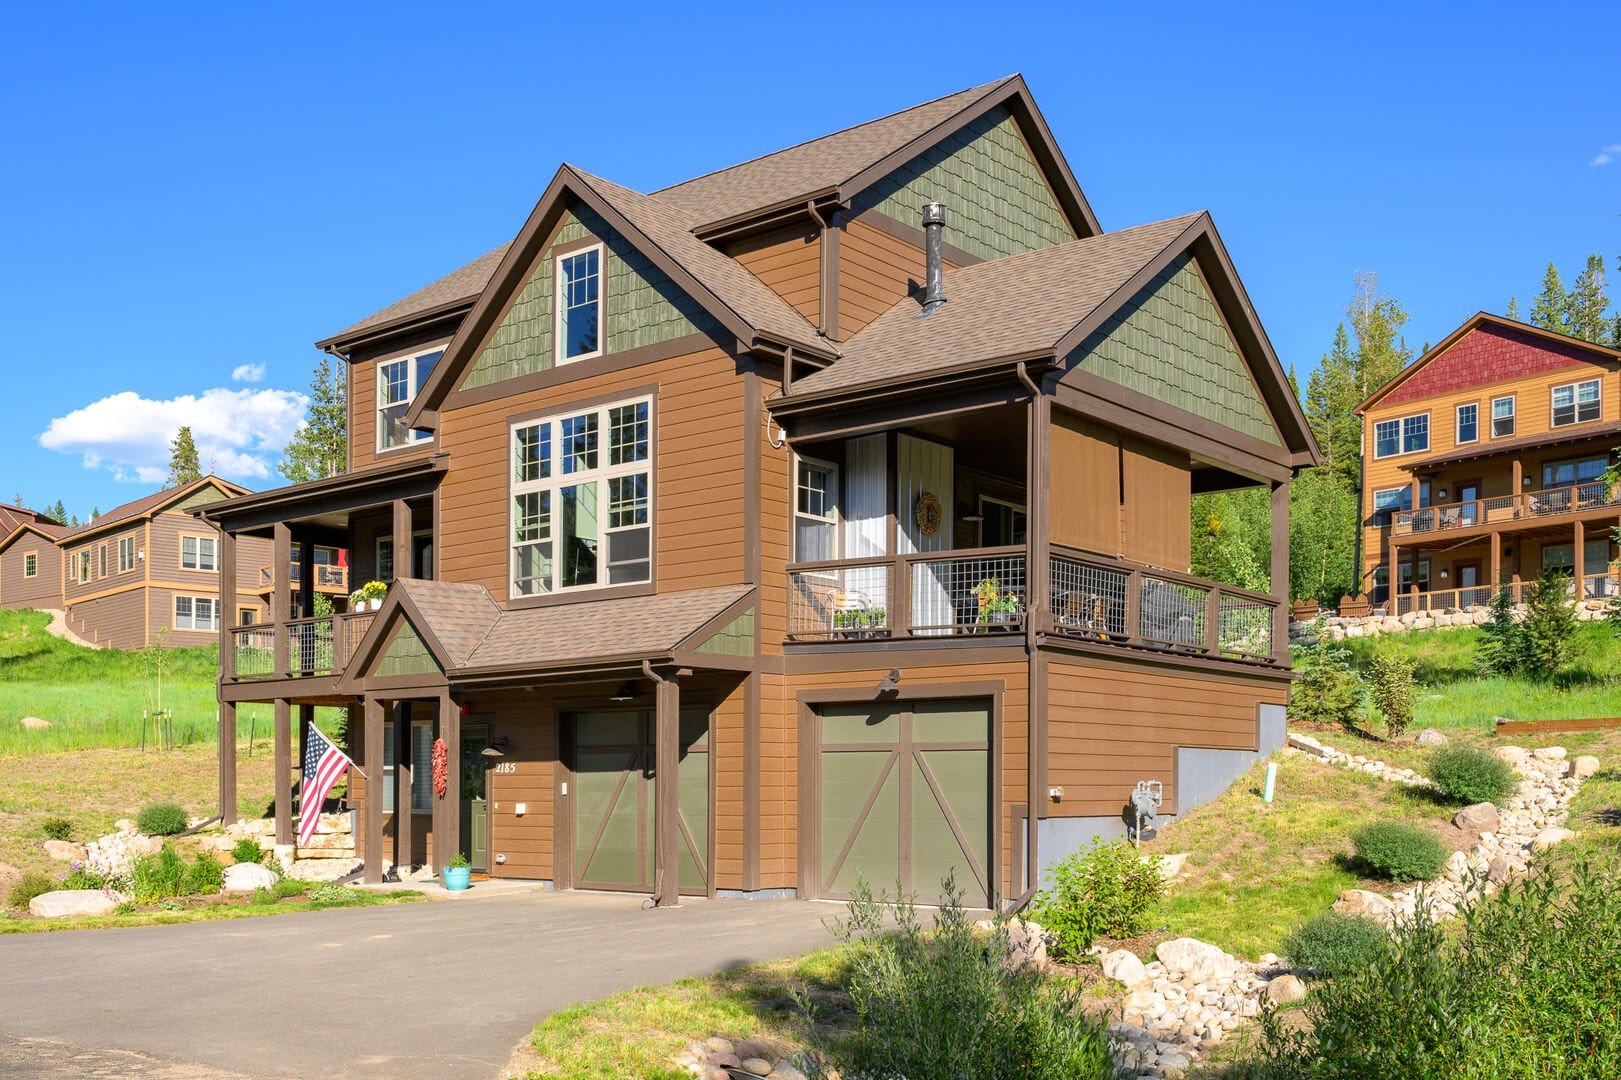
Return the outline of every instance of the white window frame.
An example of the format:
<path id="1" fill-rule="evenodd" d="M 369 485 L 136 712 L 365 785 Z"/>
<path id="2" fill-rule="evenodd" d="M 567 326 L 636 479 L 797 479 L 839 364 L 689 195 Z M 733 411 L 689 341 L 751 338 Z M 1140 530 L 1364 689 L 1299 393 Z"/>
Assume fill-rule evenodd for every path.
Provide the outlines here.
<path id="1" fill-rule="evenodd" d="M 412 760 L 411 811 L 413 815 L 432 813 L 431 785 L 432 781 L 431 757 L 432 737 L 432 721 L 412 719 L 410 723 L 412 728 L 411 753 Z M 383 814 L 392 814 L 395 810 L 395 737 L 395 722 L 389 718 L 384 725 Z M 417 753 L 419 732 L 427 733 L 426 756 L 420 761 Z"/>
<path id="2" fill-rule="evenodd" d="M 1373 425 L 1373 455 L 1375 459 L 1399 456 L 1401 452 L 1401 418 L 1390 418 L 1381 420 L 1376 420 Z M 1394 424 L 1396 428 L 1395 449 L 1387 453 L 1380 453 L 1379 427 L 1390 424 Z"/>
<path id="3" fill-rule="evenodd" d="M 23 558 L 23 576 L 26 578 L 32 578 L 37 576 L 38 572 L 38 554 L 35 552 L 25 552 Z"/>
<path id="4" fill-rule="evenodd" d="M 1372 514 L 1376 521 L 1380 521 L 1380 515 L 1386 515 L 1382 520 L 1382 524 L 1387 525 L 1393 524 L 1395 515 L 1401 512 L 1413 509 L 1411 505 L 1412 494 L 1410 485 L 1402 485 L 1393 487 L 1375 489 L 1373 493 Z M 1385 495 L 1393 492 L 1406 493 L 1396 506 L 1384 507 L 1380 506 L 1380 496 Z"/>
<path id="5" fill-rule="evenodd" d="M 507 538 L 509 599 L 522 600 L 624 587 L 647 586 L 653 582 L 657 538 L 654 466 L 657 452 L 657 419 L 653 396 L 643 395 L 522 418 L 509 423 L 508 454 L 509 481 Z M 567 586 L 560 584 L 562 488 L 591 483 L 598 485 L 598 582 Z M 607 553 L 610 533 L 648 528 L 647 578 L 641 580 L 609 582 Z M 610 463 L 613 410 L 645 405 L 647 413 L 647 451 L 644 459 L 616 464 Z M 597 418 L 597 464 L 592 468 L 565 473 L 562 424 L 569 419 L 594 414 Z M 611 526 L 611 481 L 640 475 L 646 478 L 646 522 L 626 526 Z M 550 427 L 548 474 L 532 480 L 519 480 L 516 467 L 519 430 Z M 553 546 L 548 584 L 528 593 L 518 588 L 519 549 L 548 542 Z M 517 540 L 517 497 L 530 494 L 551 495 L 544 535 L 524 541 Z"/>
<path id="6" fill-rule="evenodd" d="M 217 632 L 219 628 L 219 602 L 217 598 L 182 594 L 176 594 L 173 599 L 173 614 L 172 627 L 176 630 L 211 632 Z M 200 605 L 207 605 L 211 613 L 206 625 L 199 626 L 197 613 Z M 181 601 L 187 601 L 188 612 L 185 616 L 181 614 Z"/>
<path id="7" fill-rule="evenodd" d="M 1374 422 L 1374 459 L 1391 458 L 1410 454 L 1427 452 L 1430 446 L 1430 413 L 1427 411 L 1379 420 Z M 1396 451 L 1388 453 L 1379 453 L 1378 427 L 1392 423 L 1397 425 Z M 1407 449 L 1409 425 L 1422 418 L 1425 424 L 1424 446 Z"/>
<path id="8" fill-rule="evenodd" d="M 1602 419 L 1602 386 L 1600 378 L 1592 378 L 1555 386 L 1550 389 L 1550 428 L 1556 428 L 1594 422 Z M 1558 412 L 1561 407 L 1570 408 L 1571 418 L 1563 421 L 1558 420 Z M 1558 399 L 1560 394 L 1568 391 L 1571 399 L 1568 406 L 1560 406 Z M 1588 402 L 1582 401 L 1582 390 L 1592 388 L 1592 399 Z M 1584 403 L 1593 407 L 1593 415 L 1584 417 L 1582 411 Z"/>
<path id="9" fill-rule="evenodd" d="M 98 557 L 97 562 L 99 579 L 104 579 L 110 576 L 108 571 L 109 561 L 108 551 L 109 545 L 105 543 L 98 545 Z"/>
<path id="10" fill-rule="evenodd" d="M 1491 399 L 1491 414 L 1490 421 L 1491 425 L 1490 438 L 1512 438 L 1517 432 L 1517 403 L 1515 394 L 1509 394 L 1495 397 Z M 1500 435 L 1497 430 L 1497 423 L 1499 418 L 1497 414 L 1497 405 L 1502 402 L 1509 403 L 1509 412 L 1505 418 L 1509 424 L 1509 431 Z"/>
<path id="11" fill-rule="evenodd" d="M 391 445 L 384 445 L 384 435 L 387 427 L 384 416 L 384 410 L 400 407 L 402 417 L 410 408 L 420 390 L 419 368 L 422 360 L 431 356 L 435 365 L 445 352 L 446 345 L 435 345 L 413 353 L 381 359 L 375 362 L 373 400 L 376 453 L 381 454 L 404 449 L 433 439 L 433 434 L 416 428 L 407 428 L 404 441 Z M 404 363 L 406 372 L 406 395 L 403 401 L 383 401 L 383 390 L 386 383 L 384 369 Z"/>
<path id="12" fill-rule="evenodd" d="M 180 569 L 206 573 L 218 573 L 218 537 L 193 534 L 182 534 L 180 538 Z M 187 565 L 187 541 L 195 541 L 193 560 L 193 564 Z"/>
<path id="13" fill-rule="evenodd" d="M 832 461 L 794 454 L 793 488 L 791 509 L 793 522 L 791 536 L 794 548 L 792 558 L 794 562 L 821 561 L 805 559 L 798 548 L 798 525 L 801 519 L 832 526 L 832 552 L 826 557 L 830 560 L 842 559 L 842 546 L 843 532 L 840 494 L 841 490 L 840 467 Z M 806 467 L 823 471 L 827 477 L 825 495 L 827 512 L 820 516 L 800 510 L 800 501 L 802 470 Z"/>
<path id="14" fill-rule="evenodd" d="M 601 356 L 605 348 L 605 324 L 607 264 L 604 244 L 599 243 L 555 255 L 553 268 L 554 318 L 553 334 L 554 340 L 554 358 L 557 366 L 589 360 Z M 593 254 L 597 256 L 597 291 L 596 295 L 597 349 L 574 356 L 566 356 L 567 340 L 564 330 L 566 307 L 563 294 L 564 286 L 563 268 L 566 261 Z"/>
<path id="15" fill-rule="evenodd" d="M 1455 437 L 1454 442 L 1459 445 L 1470 444 L 1478 442 L 1480 437 L 1480 417 L 1479 402 L 1458 403 L 1455 407 Z M 1463 427 L 1462 412 L 1466 409 L 1474 409 L 1474 425 L 1475 433 L 1473 438 L 1465 439 L 1460 436 Z"/>
<path id="16" fill-rule="evenodd" d="M 119 550 L 119 574 L 134 570 L 136 561 L 135 554 L 135 542 L 133 537 L 123 537 L 118 540 Z"/>

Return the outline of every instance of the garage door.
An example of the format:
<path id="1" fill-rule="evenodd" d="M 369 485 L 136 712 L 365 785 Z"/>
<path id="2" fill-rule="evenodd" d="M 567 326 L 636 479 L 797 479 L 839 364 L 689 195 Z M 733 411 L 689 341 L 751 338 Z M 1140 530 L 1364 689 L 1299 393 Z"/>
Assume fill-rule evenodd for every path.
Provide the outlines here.
<path id="1" fill-rule="evenodd" d="M 896 885 L 921 902 L 937 902 L 947 873 L 953 874 L 966 905 L 985 906 L 990 898 L 991 806 L 990 703 L 985 701 L 922 701 L 851 705 L 823 705 L 819 710 L 818 892 L 822 897 L 847 898 L 859 876 L 877 891 L 895 892 Z"/>

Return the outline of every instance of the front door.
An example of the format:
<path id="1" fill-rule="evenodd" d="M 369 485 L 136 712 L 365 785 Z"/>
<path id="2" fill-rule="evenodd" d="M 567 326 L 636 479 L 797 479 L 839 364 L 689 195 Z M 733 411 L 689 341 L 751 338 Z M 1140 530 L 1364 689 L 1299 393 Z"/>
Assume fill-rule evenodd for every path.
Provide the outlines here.
<path id="1" fill-rule="evenodd" d="M 461 777 L 460 851 L 467 855 L 472 868 L 484 872 L 489 869 L 489 821 L 487 795 L 488 770 L 493 759 L 485 756 L 482 751 L 491 743 L 488 727 L 464 727 L 461 739 L 462 754 Z"/>
<path id="2" fill-rule="evenodd" d="M 651 709 L 581 712 L 573 716 L 574 847 L 573 884 L 581 888 L 652 892 L 656 887 L 654 810 L 656 793 L 655 717 Z M 680 722 L 679 788 L 681 848 L 680 859 L 680 888 L 683 893 L 704 894 L 708 887 L 710 798 L 709 715 L 706 709 L 683 709 Z"/>
<path id="3" fill-rule="evenodd" d="M 1465 527 L 1477 524 L 1481 519 L 1479 499 L 1480 499 L 1480 484 L 1476 482 L 1462 482 L 1457 485 L 1456 497 L 1459 504 L 1460 526 Z"/>

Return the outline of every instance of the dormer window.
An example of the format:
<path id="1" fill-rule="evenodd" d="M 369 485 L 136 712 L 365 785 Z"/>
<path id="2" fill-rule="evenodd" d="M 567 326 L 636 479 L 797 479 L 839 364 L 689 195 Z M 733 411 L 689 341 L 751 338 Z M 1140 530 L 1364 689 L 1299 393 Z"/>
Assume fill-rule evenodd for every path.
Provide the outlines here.
<path id="1" fill-rule="evenodd" d="M 556 261 L 557 324 L 556 335 L 557 363 L 562 364 L 591 358 L 600 355 L 602 348 L 601 266 L 603 248 L 599 245 L 581 251 L 559 256 Z"/>
<path id="2" fill-rule="evenodd" d="M 414 444 L 432 437 L 431 431 L 405 428 L 404 416 L 443 353 L 442 347 L 420 353 L 379 362 L 377 366 L 377 448 L 379 452 Z"/>

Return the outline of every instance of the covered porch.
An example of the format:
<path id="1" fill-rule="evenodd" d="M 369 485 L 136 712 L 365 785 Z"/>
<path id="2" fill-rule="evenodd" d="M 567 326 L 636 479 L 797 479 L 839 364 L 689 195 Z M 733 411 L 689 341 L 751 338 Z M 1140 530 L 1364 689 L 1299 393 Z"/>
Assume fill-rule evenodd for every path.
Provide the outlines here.
<path id="1" fill-rule="evenodd" d="M 1546 569 L 1568 576 L 1573 600 L 1601 601 L 1621 595 L 1621 565 L 1612 532 L 1621 520 L 1612 512 L 1594 521 L 1576 519 L 1562 525 L 1540 520 L 1511 529 L 1499 528 L 1432 536 L 1392 535 L 1388 547 L 1388 567 L 1395 567 L 1393 589 L 1389 573 L 1379 585 L 1385 588 L 1387 612 L 1397 615 L 1415 611 L 1439 611 L 1488 605 L 1498 589 L 1506 589 L 1514 603 L 1523 602 L 1526 584 L 1536 581 Z"/>

